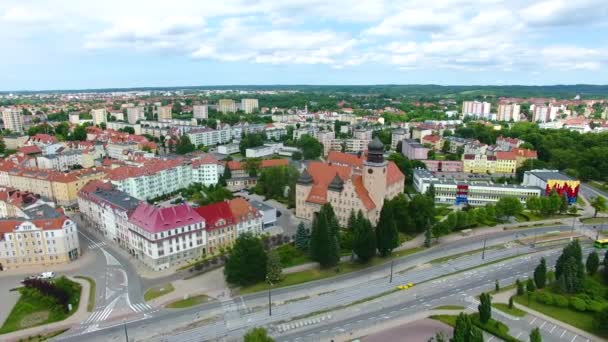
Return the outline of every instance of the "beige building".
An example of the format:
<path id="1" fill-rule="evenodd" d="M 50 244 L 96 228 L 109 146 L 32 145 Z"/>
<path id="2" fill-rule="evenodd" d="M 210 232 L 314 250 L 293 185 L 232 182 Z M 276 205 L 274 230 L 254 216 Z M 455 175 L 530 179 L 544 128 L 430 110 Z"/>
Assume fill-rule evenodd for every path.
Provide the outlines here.
<path id="1" fill-rule="evenodd" d="M 25 212 L 28 217 L 10 218 L 0 219 L 0 271 L 16 269 L 23 267 L 39 265 L 51 265 L 65 263 L 77 259 L 80 254 L 77 225 L 60 211 L 45 205 Z"/>
<path id="2" fill-rule="evenodd" d="M 341 226 L 346 226 L 350 213 L 361 210 L 372 223 L 377 223 L 385 199 L 390 199 L 403 192 L 405 177 L 394 163 L 385 161 L 383 156 L 384 146 L 378 139 L 374 139 L 368 146 L 368 153 L 365 158 L 350 154 L 335 152 L 329 153 L 328 162 L 310 162 L 299 178 L 296 185 L 296 216 L 303 219 L 313 220 L 313 214 L 319 211 L 322 205 L 327 203 L 331 204 L 339 220 Z"/>
<path id="3" fill-rule="evenodd" d="M 208 117 L 208 105 L 206 104 L 202 104 L 200 105 L 194 105 L 193 108 L 193 117 L 196 119 L 207 119 Z"/>
<path id="4" fill-rule="evenodd" d="M 24 121 L 20 111 L 16 108 L 8 108 L 2 111 L 2 116 L 3 120 L 5 129 L 7 129 L 13 132 L 24 132 Z"/>
<path id="5" fill-rule="evenodd" d="M 171 120 L 172 118 L 172 106 L 170 105 L 165 105 L 167 106 L 162 106 L 158 107 L 158 121 L 167 120 Z"/>
<path id="6" fill-rule="evenodd" d="M 144 120 L 145 118 L 144 107 L 138 106 L 134 107 L 127 107 L 127 120 L 129 124 L 135 124 L 140 120 Z"/>
<path id="7" fill-rule="evenodd" d="M 50 199 L 60 205 L 67 206 L 75 205 L 77 202 L 77 193 L 88 181 L 103 178 L 106 174 L 106 169 L 102 168 L 94 168 L 84 169 L 67 172 L 60 172 L 52 170 L 43 170 L 32 168 L 26 168 L 18 166 L 10 162 L 6 162 L 0 163 L 0 186 L 12 187 L 19 190 L 32 192 Z"/>
<path id="8" fill-rule="evenodd" d="M 241 110 L 248 114 L 253 113 L 257 108 L 258 110 L 259 106 L 258 99 L 251 99 L 243 98 L 245 99 L 241 99 Z"/>
<path id="9" fill-rule="evenodd" d="M 92 117 L 93 123 L 95 125 L 99 125 L 102 123 L 107 123 L 107 112 L 105 108 L 100 108 L 102 109 L 92 109 L 90 113 Z"/>
<path id="10" fill-rule="evenodd" d="M 6 148 L 7 149 L 12 150 L 16 150 L 25 145 L 27 141 L 31 138 L 27 135 L 20 135 L 12 134 L 10 135 L 4 135 L 2 138 L 4 141 Z"/>
<path id="11" fill-rule="evenodd" d="M 218 103 L 218 111 L 222 113 L 232 113 L 236 112 L 236 103 L 234 100 L 230 99 L 220 99 Z"/>

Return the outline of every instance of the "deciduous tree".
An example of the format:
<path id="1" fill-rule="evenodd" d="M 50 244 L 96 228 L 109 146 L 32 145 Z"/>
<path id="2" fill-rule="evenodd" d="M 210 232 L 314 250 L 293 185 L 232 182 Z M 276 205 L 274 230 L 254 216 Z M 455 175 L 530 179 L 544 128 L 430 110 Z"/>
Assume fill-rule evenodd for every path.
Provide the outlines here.
<path id="1" fill-rule="evenodd" d="M 258 238 L 249 233 L 244 233 L 238 237 L 225 265 L 224 273 L 228 282 L 241 285 L 246 285 L 265 280 L 267 272 L 267 256 L 262 241 Z"/>

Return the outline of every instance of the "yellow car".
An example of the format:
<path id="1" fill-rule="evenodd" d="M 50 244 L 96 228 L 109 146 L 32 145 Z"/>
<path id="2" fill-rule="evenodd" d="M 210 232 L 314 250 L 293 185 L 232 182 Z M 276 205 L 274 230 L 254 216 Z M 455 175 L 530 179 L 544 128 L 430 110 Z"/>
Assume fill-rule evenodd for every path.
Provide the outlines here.
<path id="1" fill-rule="evenodd" d="M 403 285 L 398 285 L 397 288 L 399 290 L 405 290 L 411 287 L 410 284 L 405 284 Z"/>
<path id="2" fill-rule="evenodd" d="M 410 282 L 411 283 L 407 283 L 408 288 L 409 287 L 413 287 L 414 285 L 414 284 Z"/>

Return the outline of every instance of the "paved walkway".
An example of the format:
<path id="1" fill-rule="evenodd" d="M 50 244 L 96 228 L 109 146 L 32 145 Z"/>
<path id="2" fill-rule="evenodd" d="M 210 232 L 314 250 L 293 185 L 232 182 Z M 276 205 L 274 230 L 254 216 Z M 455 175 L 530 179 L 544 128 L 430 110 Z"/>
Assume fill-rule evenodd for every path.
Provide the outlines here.
<path id="1" fill-rule="evenodd" d="M 82 286 L 82 288 L 78 310 L 75 313 L 65 320 L 48 324 L 17 331 L 11 333 L 0 335 L 0 340 L 9 342 L 18 341 L 21 339 L 26 339 L 31 336 L 42 335 L 59 330 L 70 328 L 75 325 L 79 324 L 85 320 L 90 314 L 87 310 L 87 306 L 89 298 L 89 282 L 83 279 L 72 278 L 70 277 L 69 279 L 78 283 Z"/>

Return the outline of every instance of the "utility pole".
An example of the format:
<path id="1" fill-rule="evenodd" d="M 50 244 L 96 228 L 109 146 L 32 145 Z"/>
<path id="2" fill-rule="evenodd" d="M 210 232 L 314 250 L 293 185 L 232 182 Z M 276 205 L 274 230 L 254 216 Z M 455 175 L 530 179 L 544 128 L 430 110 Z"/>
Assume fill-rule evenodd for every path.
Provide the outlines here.
<path id="1" fill-rule="evenodd" d="M 483 249 L 482 254 L 482 260 L 485 260 L 485 255 L 486 243 L 487 239 L 484 239 Z"/>
<path id="2" fill-rule="evenodd" d="M 392 283 L 393 277 L 393 268 L 394 260 L 391 260 L 390 275 L 389 283 Z"/>
<path id="3" fill-rule="evenodd" d="M 124 330 L 125 334 L 125 338 L 126 342 L 130 341 L 129 340 L 127 329 L 126 322 L 123 322 Z"/>
<path id="4" fill-rule="evenodd" d="M 272 312 L 271 295 L 271 287 L 269 287 L 268 292 L 268 302 L 269 316 L 272 316 Z"/>

